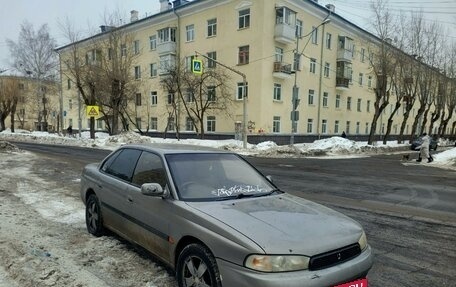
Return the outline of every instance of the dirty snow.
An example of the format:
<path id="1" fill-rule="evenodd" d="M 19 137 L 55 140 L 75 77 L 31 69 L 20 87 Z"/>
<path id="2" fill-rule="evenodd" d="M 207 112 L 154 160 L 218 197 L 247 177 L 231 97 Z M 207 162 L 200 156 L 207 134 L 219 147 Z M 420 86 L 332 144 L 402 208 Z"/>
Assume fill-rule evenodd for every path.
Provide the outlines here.
<path id="1" fill-rule="evenodd" d="M 95 139 L 90 139 L 90 132 L 82 132 L 80 138 L 77 132 L 74 137 L 67 137 L 45 132 L 31 132 L 23 130 L 17 130 L 14 134 L 8 129 L 0 133 L 0 140 L 23 141 L 28 141 L 40 143 L 69 145 L 74 146 L 100 148 L 113 150 L 124 144 L 137 143 L 165 143 L 186 144 L 212 147 L 236 152 L 240 154 L 265 157 L 293 157 L 302 156 L 315 157 L 323 159 L 354 158 L 370 156 L 374 154 L 385 153 L 414 153 L 409 150 L 409 144 L 398 144 L 397 141 L 388 141 L 385 145 L 380 141 L 370 145 L 365 142 L 358 142 L 337 136 L 325 139 L 317 140 L 312 143 L 305 143 L 279 146 L 275 142 L 269 141 L 263 142 L 256 145 L 252 144 L 247 144 L 247 148 L 243 148 L 242 141 L 234 140 L 215 140 L 183 139 L 179 140 L 172 138 L 165 139 L 154 137 L 142 136 L 134 132 L 126 132 L 111 137 L 107 133 L 97 132 Z M 438 167 L 449 168 L 456 167 L 455 157 L 456 149 L 449 149 L 443 154 L 436 154 L 434 162 L 429 165 Z M 454 146 L 454 143 L 444 139 L 439 139 L 439 147 L 449 147 Z"/>

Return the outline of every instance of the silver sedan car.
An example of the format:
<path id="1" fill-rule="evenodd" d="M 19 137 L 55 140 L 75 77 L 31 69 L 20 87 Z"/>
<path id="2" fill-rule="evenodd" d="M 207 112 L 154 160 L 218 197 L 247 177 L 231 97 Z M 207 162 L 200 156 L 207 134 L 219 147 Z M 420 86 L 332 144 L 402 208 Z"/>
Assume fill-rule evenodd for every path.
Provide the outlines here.
<path id="1" fill-rule="evenodd" d="M 310 201 L 280 191 L 273 183 L 270 177 L 266 177 L 239 155 L 214 149 L 180 145 L 152 145 L 125 145 L 113 152 L 100 163 L 87 165 L 83 170 L 81 182 L 81 197 L 86 206 L 86 224 L 89 233 L 99 237 L 108 229 L 131 241 L 144 247 L 176 271 L 176 276 L 179 286 L 223 286 L 227 287 L 278 286 L 332 286 L 364 279 L 372 265 L 373 256 L 362 227 L 356 222 L 340 213 Z"/>

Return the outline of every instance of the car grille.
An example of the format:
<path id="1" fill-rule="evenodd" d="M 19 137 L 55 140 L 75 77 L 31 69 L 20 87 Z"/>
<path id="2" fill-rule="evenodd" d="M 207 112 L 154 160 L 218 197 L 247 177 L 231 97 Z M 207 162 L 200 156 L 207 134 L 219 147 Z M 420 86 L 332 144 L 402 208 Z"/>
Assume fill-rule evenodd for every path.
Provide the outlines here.
<path id="1" fill-rule="evenodd" d="M 355 257 L 361 253 L 360 245 L 356 243 L 351 245 L 335 250 L 321 254 L 311 257 L 309 264 L 309 270 L 317 270 L 327 268 L 341 263 L 351 259 Z"/>

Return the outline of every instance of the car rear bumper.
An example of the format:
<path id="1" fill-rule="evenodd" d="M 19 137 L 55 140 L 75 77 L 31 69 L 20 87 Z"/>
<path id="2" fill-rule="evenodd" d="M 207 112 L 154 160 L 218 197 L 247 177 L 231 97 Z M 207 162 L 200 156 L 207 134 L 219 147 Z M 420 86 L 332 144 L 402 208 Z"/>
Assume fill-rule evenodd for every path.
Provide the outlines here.
<path id="1" fill-rule="evenodd" d="M 222 279 L 223 286 L 251 287 L 252 286 L 273 287 L 277 286 L 286 287 L 308 287 L 333 286 L 360 278 L 365 277 L 372 266 L 373 262 L 373 255 L 370 246 L 360 254 L 360 255 L 344 263 L 325 269 L 314 271 L 310 271 L 306 270 L 293 272 L 275 273 L 265 273 L 257 272 L 235 264 L 220 259 L 216 259 Z"/>

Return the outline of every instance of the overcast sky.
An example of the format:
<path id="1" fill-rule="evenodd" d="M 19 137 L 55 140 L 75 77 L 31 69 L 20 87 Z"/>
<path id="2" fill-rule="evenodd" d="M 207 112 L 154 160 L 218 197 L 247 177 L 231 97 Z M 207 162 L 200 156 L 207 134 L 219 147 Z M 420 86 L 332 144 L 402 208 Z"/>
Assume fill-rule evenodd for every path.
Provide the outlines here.
<path id="1" fill-rule="evenodd" d="M 6 38 L 17 42 L 21 23 L 26 20 L 32 23 L 36 30 L 43 24 L 48 23 L 51 34 L 56 40 L 59 46 L 67 43 L 59 27 L 59 22 L 63 22 L 67 16 L 79 31 L 86 34 L 95 29 L 102 23 L 103 15 L 117 10 L 123 11 L 126 19 L 122 19 L 125 23 L 129 21 L 129 14 L 131 10 L 138 10 L 140 18 L 159 11 L 159 0 L 38 0 L 0 0 L 0 70 L 4 69 L 9 67 L 9 52 L 6 42 Z M 408 11 L 422 9 L 427 20 L 437 22 L 445 26 L 450 32 L 452 41 L 456 41 L 456 0 L 389 0 L 392 12 L 397 13 L 401 10 Z M 319 3 L 323 5 L 330 3 L 335 5 L 337 13 L 363 28 L 369 29 L 369 18 L 371 14 L 368 0 L 320 0 Z"/>

